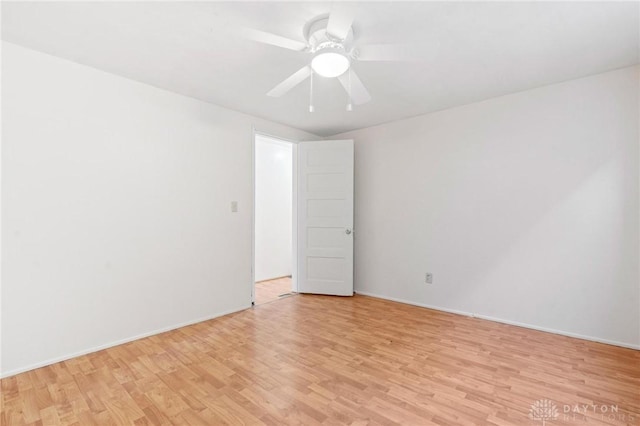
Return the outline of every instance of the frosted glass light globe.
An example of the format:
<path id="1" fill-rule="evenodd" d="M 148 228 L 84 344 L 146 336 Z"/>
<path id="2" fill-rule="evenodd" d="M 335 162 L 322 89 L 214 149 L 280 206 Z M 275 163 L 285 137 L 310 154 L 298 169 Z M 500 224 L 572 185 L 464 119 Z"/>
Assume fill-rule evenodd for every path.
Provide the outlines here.
<path id="1" fill-rule="evenodd" d="M 311 62 L 311 66 L 314 71 L 321 76 L 326 77 L 338 77 L 348 70 L 350 66 L 350 60 L 346 55 L 338 51 L 332 50 L 321 50 L 314 57 Z"/>

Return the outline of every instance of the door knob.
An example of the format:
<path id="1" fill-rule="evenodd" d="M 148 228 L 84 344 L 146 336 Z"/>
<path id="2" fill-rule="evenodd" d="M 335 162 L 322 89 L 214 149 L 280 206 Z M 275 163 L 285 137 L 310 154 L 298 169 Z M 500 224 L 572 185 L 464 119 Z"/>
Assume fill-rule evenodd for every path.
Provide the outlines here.
<path id="1" fill-rule="evenodd" d="M 345 233 L 348 235 L 352 233 L 352 230 L 350 228 L 346 228 Z"/>

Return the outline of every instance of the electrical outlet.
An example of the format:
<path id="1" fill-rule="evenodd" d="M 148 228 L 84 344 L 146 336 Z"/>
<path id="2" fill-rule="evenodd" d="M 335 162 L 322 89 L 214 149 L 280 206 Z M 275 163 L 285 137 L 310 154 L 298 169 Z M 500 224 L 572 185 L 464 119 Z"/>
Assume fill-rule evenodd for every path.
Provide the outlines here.
<path id="1" fill-rule="evenodd" d="M 425 278 L 425 282 L 428 284 L 432 284 L 433 282 L 433 274 L 431 273 L 426 273 Z"/>
<path id="2" fill-rule="evenodd" d="M 231 212 L 235 213 L 238 212 L 238 202 L 236 201 L 232 201 L 231 204 Z"/>

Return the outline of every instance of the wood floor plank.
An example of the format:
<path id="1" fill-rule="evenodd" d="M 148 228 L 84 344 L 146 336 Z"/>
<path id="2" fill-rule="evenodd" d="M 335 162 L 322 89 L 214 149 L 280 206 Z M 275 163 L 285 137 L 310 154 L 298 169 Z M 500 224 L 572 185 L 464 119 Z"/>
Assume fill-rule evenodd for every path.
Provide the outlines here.
<path id="1" fill-rule="evenodd" d="M 0 425 L 131 425 L 214 425 L 223 424 L 272 425 L 389 425 L 393 424 L 488 425 L 541 424 L 529 419 L 530 405 L 541 399 L 552 400 L 560 414 L 551 424 L 640 424 L 640 351 L 627 349 L 361 296 L 349 298 L 302 295 L 293 295 L 255 308 L 90 354 L 1 380 Z M 616 406 L 616 413 L 601 413 L 602 407 Z M 567 406 L 578 412 L 565 412 Z"/>

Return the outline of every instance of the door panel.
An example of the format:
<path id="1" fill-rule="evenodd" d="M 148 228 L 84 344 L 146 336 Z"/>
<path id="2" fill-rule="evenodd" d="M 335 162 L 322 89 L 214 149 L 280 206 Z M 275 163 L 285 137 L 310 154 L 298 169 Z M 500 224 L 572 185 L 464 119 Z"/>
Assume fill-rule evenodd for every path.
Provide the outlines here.
<path id="1" fill-rule="evenodd" d="M 352 139 L 338 141 L 324 141 L 302 142 L 298 145 L 298 291 L 302 293 L 324 294 L 349 296 L 353 295 L 353 183 L 354 152 Z"/>

